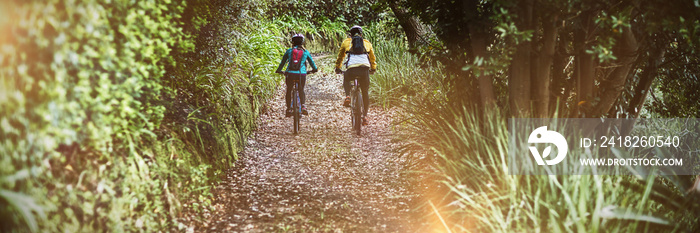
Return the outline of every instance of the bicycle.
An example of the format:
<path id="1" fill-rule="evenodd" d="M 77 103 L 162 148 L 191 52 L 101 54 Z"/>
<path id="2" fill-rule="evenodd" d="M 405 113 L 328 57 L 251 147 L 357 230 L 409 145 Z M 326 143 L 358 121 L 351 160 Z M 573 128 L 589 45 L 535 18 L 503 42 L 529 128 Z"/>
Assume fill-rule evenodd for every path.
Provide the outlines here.
<path id="1" fill-rule="evenodd" d="M 358 136 L 361 136 L 362 121 L 363 121 L 362 117 L 363 105 L 363 98 L 360 86 L 357 77 L 353 77 L 353 81 L 351 83 L 351 89 L 350 93 L 351 101 L 350 105 L 351 109 L 351 122 L 352 130 L 355 131 Z M 341 75 L 345 73 L 344 70 Z"/>
<path id="2" fill-rule="evenodd" d="M 300 126 L 299 126 L 302 113 L 300 100 L 298 88 L 300 80 L 299 78 L 293 80 L 294 85 L 292 87 L 292 91 L 291 98 L 292 96 L 291 106 L 289 106 L 293 111 L 293 134 L 296 135 L 299 133 Z"/>
<path id="3" fill-rule="evenodd" d="M 293 134 L 298 135 L 300 128 L 300 120 L 302 116 L 302 107 L 299 94 L 299 89 L 300 77 L 292 80 L 294 84 L 292 86 L 291 101 L 290 106 L 286 106 L 293 110 Z M 286 76 L 289 74 L 286 72 L 277 72 L 282 74 Z M 310 72 L 307 74 L 312 74 L 316 72 Z"/>

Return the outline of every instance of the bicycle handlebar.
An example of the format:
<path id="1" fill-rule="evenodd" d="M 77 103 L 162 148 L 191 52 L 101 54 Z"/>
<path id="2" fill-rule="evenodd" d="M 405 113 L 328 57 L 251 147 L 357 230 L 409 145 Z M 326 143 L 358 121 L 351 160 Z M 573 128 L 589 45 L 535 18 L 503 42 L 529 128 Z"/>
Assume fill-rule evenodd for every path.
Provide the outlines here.
<path id="1" fill-rule="evenodd" d="M 341 70 L 341 72 L 339 73 L 335 73 L 338 74 L 345 74 L 346 72 L 346 70 Z M 374 75 L 374 73 L 370 72 L 369 75 Z"/>
<path id="2" fill-rule="evenodd" d="M 276 72 L 274 73 L 279 74 L 286 75 L 290 73 L 286 71 L 282 71 L 280 72 Z M 308 74 L 314 74 L 318 71 L 310 72 L 312 71 L 308 72 L 306 73 Z"/>

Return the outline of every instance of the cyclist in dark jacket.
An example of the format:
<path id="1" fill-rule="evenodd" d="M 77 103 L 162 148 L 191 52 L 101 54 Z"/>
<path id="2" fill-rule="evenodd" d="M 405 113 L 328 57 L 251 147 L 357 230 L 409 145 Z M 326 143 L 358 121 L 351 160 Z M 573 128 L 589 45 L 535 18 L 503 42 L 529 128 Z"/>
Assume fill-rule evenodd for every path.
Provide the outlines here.
<path id="1" fill-rule="evenodd" d="M 307 115 L 308 113 L 305 103 L 305 95 L 304 88 L 307 74 L 306 63 L 308 61 L 313 69 L 307 73 L 314 73 L 318 71 L 317 67 L 314 62 L 309 52 L 303 48 L 304 36 L 301 34 L 295 34 L 292 38 L 293 47 L 286 51 L 275 73 L 285 74 L 286 78 L 285 81 L 287 88 L 285 100 L 286 100 L 286 117 L 290 117 L 292 115 L 291 100 L 291 90 L 293 86 L 294 80 L 299 79 L 299 95 L 302 108 L 302 114 Z M 296 48 L 304 51 L 299 62 L 301 63 L 299 69 L 291 69 L 293 57 L 293 52 L 297 52 Z M 286 71 L 282 72 L 282 70 L 286 63 L 287 65 Z"/>

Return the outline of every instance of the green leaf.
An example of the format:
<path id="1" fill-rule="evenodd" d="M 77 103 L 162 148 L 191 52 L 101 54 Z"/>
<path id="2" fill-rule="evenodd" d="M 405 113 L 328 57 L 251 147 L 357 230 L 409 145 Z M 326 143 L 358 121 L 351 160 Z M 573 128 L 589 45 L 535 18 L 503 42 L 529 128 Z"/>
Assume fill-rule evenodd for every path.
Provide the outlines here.
<path id="1" fill-rule="evenodd" d="M 0 190 L 0 198 L 5 199 L 9 204 L 11 206 L 19 212 L 21 216 L 25 221 L 31 232 L 35 232 L 38 231 L 38 224 L 32 212 L 36 212 L 41 219 L 45 219 L 45 215 L 42 208 L 37 204 L 33 198 L 25 194 L 21 193 L 14 192 L 6 190 Z"/>
<path id="2" fill-rule="evenodd" d="M 635 221 L 640 221 L 652 223 L 661 225 L 670 226 L 674 225 L 670 221 L 662 217 L 651 215 L 647 215 L 643 214 L 639 211 L 631 208 L 622 208 L 612 205 L 604 207 L 600 210 L 599 215 L 600 217 L 610 219 L 626 220 Z"/>

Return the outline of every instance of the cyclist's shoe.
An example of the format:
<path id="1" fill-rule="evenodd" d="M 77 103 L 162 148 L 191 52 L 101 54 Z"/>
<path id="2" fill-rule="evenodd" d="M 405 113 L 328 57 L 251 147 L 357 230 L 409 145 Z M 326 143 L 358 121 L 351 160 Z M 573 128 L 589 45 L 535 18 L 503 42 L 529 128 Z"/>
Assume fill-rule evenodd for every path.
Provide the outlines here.
<path id="1" fill-rule="evenodd" d="M 305 106 L 306 105 L 302 105 L 301 112 L 303 115 L 308 115 L 308 112 Z"/>
<path id="2" fill-rule="evenodd" d="M 287 110 L 285 112 L 286 117 L 291 117 L 293 114 L 293 110 L 291 108 L 287 108 Z"/>
<path id="3" fill-rule="evenodd" d="M 368 116 L 363 116 L 362 119 L 362 125 L 366 126 L 367 125 L 369 124 L 367 117 Z"/>
<path id="4" fill-rule="evenodd" d="M 350 107 L 351 99 L 349 96 L 347 96 L 344 101 L 343 106 L 346 107 Z"/>

